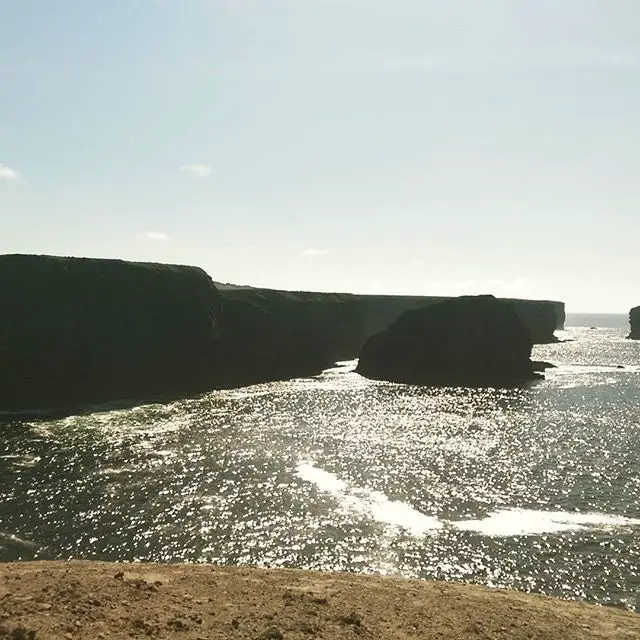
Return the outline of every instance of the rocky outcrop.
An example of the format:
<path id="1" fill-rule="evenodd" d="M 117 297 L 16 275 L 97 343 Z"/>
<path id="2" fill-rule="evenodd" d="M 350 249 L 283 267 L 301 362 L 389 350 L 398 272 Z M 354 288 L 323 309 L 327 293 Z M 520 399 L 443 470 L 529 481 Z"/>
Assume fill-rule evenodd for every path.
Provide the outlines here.
<path id="1" fill-rule="evenodd" d="M 442 386 L 512 386 L 538 378 L 530 358 L 532 346 L 531 335 L 518 316 L 511 303 L 488 296 L 464 296 L 451 299 L 426 307 L 405 312 L 400 318 L 384 331 L 368 338 L 361 351 L 357 372 L 369 378 L 411 384 Z"/>
<path id="2" fill-rule="evenodd" d="M 640 306 L 631 309 L 629 313 L 630 334 L 629 334 L 628 338 L 633 339 L 640 339 Z"/>
<path id="3" fill-rule="evenodd" d="M 199 392 L 210 387 L 212 362 L 216 359 L 217 350 L 214 330 L 220 305 L 218 292 L 207 274 L 198 268 L 106 260 L 24 255 L 3 255 L 0 260 L 0 410 L 61 409 L 116 400 Z"/>

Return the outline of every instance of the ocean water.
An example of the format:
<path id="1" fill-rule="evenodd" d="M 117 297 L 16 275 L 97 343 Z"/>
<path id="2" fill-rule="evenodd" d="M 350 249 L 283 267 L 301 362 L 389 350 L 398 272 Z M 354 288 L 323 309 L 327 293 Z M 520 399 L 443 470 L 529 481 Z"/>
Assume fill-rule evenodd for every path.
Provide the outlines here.
<path id="1" fill-rule="evenodd" d="M 343 363 L 317 377 L 218 392 L 167 404 L 98 411 L 61 420 L 8 423 L 0 426 L 0 560 L 54 558 L 215 563 L 279 566 L 457 580 L 620 606 L 640 611 L 640 343 L 624 339 L 629 327 L 623 317 L 570 318 L 568 328 L 557 335 L 566 342 L 535 347 L 534 357 L 556 363 L 544 380 L 518 390 L 427 389 L 366 380 L 353 372 L 355 362 Z"/>

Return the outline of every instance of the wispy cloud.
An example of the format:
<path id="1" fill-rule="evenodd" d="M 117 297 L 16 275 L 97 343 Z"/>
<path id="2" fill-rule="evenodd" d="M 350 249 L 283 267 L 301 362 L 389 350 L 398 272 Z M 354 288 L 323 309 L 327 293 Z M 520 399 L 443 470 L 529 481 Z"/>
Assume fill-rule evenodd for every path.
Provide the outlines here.
<path id="1" fill-rule="evenodd" d="M 190 173 L 192 176 L 200 178 L 206 178 L 211 175 L 213 170 L 211 166 L 202 164 L 188 164 L 181 167 L 180 166 L 180 170 L 184 172 Z"/>
<path id="2" fill-rule="evenodd" d="M 0 179 L 12 180 L 16 180 L 20 178 L 21 174 L 17 171 L 3 164 L 0 164 Z"/>
<path id="3" fill-rule="evenodd" d="M 167 234 L 163 232 L 153 231 L 148 231 L 144 233 L 138 235 L 139 238 L 151 241 L 160 242 L 166 242 L 170 240 Z"/>
<path id="4" fill-rule="evenodd" d="M 328 249 L 311 248 L 307 248 L 302 251 L 302 255 L 308 257 L 316 257 L 325 255 L 329 253 Z"/>

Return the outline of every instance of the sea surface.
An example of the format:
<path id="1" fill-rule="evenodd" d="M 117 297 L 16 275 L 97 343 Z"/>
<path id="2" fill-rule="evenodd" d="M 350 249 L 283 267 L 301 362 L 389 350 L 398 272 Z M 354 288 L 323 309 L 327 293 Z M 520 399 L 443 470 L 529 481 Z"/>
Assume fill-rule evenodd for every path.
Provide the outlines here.
<path id="1" fill-rule="evenodd" d="M 556 333 L 565 342 L 535 347 L 534 357 L 556 363 L 544 380 L 518 390 L 431 389 L 369 381 L 352 372 L 356 362 L 343 363 L 317 377 L 218 392 L 171 403 L 106 410 L 59 420 L 0 424 L 0 561 L 39 558 L 222 563 L 306 568 L 464 581 L 614 605 L 640 611 L 640 343 L 624 339 L 628 329 L 625 316 L 568 316 L 568 329 Z"/>

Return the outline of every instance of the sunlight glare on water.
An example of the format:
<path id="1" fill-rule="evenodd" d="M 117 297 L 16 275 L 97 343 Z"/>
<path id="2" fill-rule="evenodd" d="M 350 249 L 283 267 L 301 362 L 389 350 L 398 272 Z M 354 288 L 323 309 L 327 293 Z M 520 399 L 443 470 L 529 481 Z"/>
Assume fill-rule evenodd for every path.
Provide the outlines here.
<path id="1" fill-rule="evenodd" d="M 218 392 L 170 403 L 117 409 L 56 420 L 2 425 L 0 448 L 0 558 L 82 558 L 111 560 L 180 561 L 296 567 L 460 580 L 637 608 L 640 589 L 640 345 L 623 339 L 621 332 L 579 330 L 564 332 L 576 341 L 536 347 L 535 357 L 557 363 L 546 380 L 523 389 L 430 389 L 368 381 L 353 372 L 354 363 L 343 363 L 317 377 Z"/>

